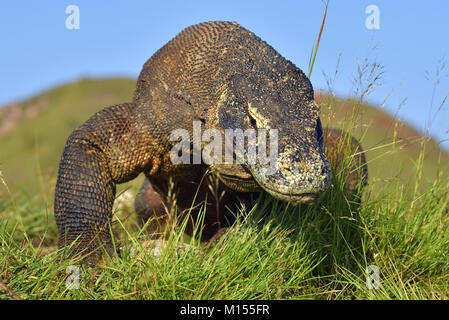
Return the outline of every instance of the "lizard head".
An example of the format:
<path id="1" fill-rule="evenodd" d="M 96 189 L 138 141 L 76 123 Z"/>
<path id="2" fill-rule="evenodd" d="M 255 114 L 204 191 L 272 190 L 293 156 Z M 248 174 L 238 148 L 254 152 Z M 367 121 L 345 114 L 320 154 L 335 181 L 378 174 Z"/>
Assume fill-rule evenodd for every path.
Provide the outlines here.
<path id="1" fill-rule="evenodd" d="M 298 68 L 296 73 L 285 75 L 281 81 L 261 78 L 250 78 L 246 75 L 234 75 L 229 81 L 227 87 L 221 95 L 218 106 L 217 115 L 218 127 L 228 136 L 227 132 L 244 132 L 244 148 L 238 146 L 236 135 L 232 145 L 234 159 L 239 160 L 232 166 L 233 170 L 228 166 L 214 166 L 221 180 L 230 187 L 235 189 L 239 181 L 244 182 L 252 187 L 251 191 L 257 189 L 247 182 L 252 179 L 263 189 L 276 198 L 296 204 L 313 202 L 325 192 L 330 184 L 331 173 L 329 164 L 323 152 L 323 138 L 318 106 L 313 99 L 313 90 L 310 82 Z"/>

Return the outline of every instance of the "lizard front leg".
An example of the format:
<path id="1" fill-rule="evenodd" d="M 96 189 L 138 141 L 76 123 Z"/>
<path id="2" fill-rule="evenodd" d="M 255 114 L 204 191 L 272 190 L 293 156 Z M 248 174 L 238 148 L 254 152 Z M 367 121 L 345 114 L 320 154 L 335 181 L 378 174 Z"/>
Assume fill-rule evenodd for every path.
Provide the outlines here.
<path id="1" fill-rule="evenodd" d="M 61 158 L 55 192 L 55 218 L 59 232 L 59 248 L 63 246 L 77 240 L 77 251 L 85 250 L 89 253 L 96 250 L 101 243 L 111 253 L 112 245 L 109 226 L 112 216 L 112 208 L 115 196 L 115 185 L 133 179 L 141 172 L 151 166 L 151 159 L 155 156 L 154 147 L 149 134 L 145 130 L 149 128 L 151 124 L 143 124 L 136 120 L 134 103 L 127 103 L 106 108 L 93 116 L 84 124 L 73 132 L 68 139 Z"/>

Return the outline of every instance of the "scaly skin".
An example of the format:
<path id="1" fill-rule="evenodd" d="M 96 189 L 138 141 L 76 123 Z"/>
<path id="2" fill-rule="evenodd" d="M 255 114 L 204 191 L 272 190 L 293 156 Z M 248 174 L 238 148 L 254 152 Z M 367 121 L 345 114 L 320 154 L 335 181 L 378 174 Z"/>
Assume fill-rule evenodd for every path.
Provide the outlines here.
<path id="1" fill-rule="evenodd" d="M 237 209 L 240 202 L 247 203 L 256 191 L 265 190 L 276 198 L 296 204 L 313 202 L 329 188 L 331 172 L 322 148 L 322 133 L 318 107 L 314 101 L 312 85 L 302 71 L 281 56 L 271 47 L 252 33 L 235 23 L 225 22 L 210 22 L 188 27 L 154 54 L 145 64 L 139 76 L 132 102 L 109 107 L 96 114 L 69 136 L 61 159 L 55 193 L 55 217 L 60 237 L 58 245 L 62 246 L 79 238 L 77 250 L 94 251 L 100 243 L 112 251 L 108 225 L 111 219 L 116 184 L 128 181 L 143 172 L 160 195 L 168 201 L 174 201 L 182 216 L 191 206 L 194 213 L 202 202 L 208 201 L 204 237 L 209 238 L 221 227 L 216 218 L 220 212 Z M 201 121 L 203 129 L 217 129 L 223 133 L 225 129 L 277 129 L 279 136 L 279 155 L 276 161 L 276 172 L 267 175 L 267 165 L 246 162 L 233 165 L 175 164 L 170 161 L 170 151 L 175 144 L 169 137 L 175 129 L 185 129 L 193 136 L 193 121 Z M 191 190 L 198 190 L 198 195 L 192 204 Z M 246 157 L 247 153 L 234 155 Z"/>

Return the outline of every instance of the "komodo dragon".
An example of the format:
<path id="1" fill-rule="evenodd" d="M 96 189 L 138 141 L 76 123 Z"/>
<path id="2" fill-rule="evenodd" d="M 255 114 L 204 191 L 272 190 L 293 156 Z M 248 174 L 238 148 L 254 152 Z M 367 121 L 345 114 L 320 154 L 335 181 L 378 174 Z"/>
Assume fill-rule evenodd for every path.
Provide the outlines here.
<path id="1" fill-rule="evenodd" d="M 156 190 L 164 199 L 174 192 L 179 213 L 191 207 L 193 216 L 198 213 L 200 204 L 207 200 L 203 234 L 204 240 L 209 238 L 220 228 L 221 215 L 229 210 L 234 210 L 250 199 L 255 192 L 265 191 L 274 197 L 295 204 L 315 202 L 328 188 L 331 180 L 330 167 L 322 148 L 322 129 L 311 83 L 301 70 L 284 58 L 265 42 L 251 32 L 233 22 L 208 22 L 188 27 L 156 52 L 144 65 L 138 78 L 132 102 L 108 107 L 95 114 L 69 136 L 61 158 L 55 192 L 55 219 L 58 227 L 60 247 L 77 240 L 76 251 L 92 252 L 98 248 L 100 243 L 112 254 L 113 250 L 109 229 L 117 184 L 127 182 L 143 172 Z M 178 128 L 186 129 L 192 138 L 194 120 L 201 122 L 203 129 L 217 129 L 222 133 L 227 129 L 278 129 L 278 153 L 274 173 L 268 174 L 267 164 L 248 162 L 229 164 L 174 164 L 170 159 L 170 151 L 177 141 L 171 141 L 170 134 Z M 243 160 L 249 155 L 243 149 Z"/>

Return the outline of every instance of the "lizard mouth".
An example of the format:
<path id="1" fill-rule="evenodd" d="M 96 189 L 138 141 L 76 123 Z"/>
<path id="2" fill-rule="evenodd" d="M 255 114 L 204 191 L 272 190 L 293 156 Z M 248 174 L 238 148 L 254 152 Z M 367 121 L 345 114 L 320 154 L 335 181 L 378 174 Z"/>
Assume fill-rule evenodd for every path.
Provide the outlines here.
<path id="1" fill-rule="evenodd" d="M 246 178 L 238 177 L 227 175 L 220 174 L 220 179 L 227 185 L 233 189 L 243 189 L 238 191 L 259 191 L 264 190 L 272 196 L 277 199 L 291 203 L 295 205 L 302 204 L 309 204 L 314 202 L 321 197 L 321 193 L 310 193 L 312 192 L 295 194 L 289 193 L 290 194 L 280 192 L 269 188 L 263 188 L 258 185 L 253 178 Z M 240 188 L 236 188 L 238 184 Z"/>
<path id="2" fill-rule="evenodd" d="M 271 189 L 267 189 L 265 188 L 264 190 L 277 199 L 291 203 L 295 205 L 304 204 L 310 204 L 314 202 L 320 198 L 322 194 L 316 193 L 305 193 L 291 194 L 281 193 L 277 191 Z"/>
<path id="3" fill-rule="evenodd" d="M 317 201 L 324 192 L 310 192 L 310 188 L 304 192 L 297 190 L 288 193 L 282 192 L 278 189 L 274 189 L 273 187 L 263 183 L 258 182 L 257 176 L 250 174 L 249 170 L 247 175 L 243 174 L 237 175 L 228 174 L 224 172 L 217 172 L 218 176 L 223 183 L 232 189 L 243 192 L 255 192 L 263 190 L 275 198 L 295 205 L 304 204 L 309 204 Z"/>
<path id="4" fill-rule="evenodd" d="M 240 177 L 219 173 L 218 176 L 219 178 L 224 184 L 232 189 L 239 191 L 246 192 L 254 192 L 261 191 L 262 189 L 252 177 L 253 176 L 247 177 Z"/>

